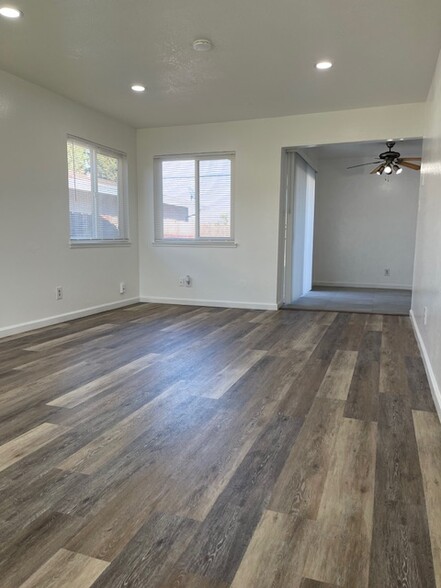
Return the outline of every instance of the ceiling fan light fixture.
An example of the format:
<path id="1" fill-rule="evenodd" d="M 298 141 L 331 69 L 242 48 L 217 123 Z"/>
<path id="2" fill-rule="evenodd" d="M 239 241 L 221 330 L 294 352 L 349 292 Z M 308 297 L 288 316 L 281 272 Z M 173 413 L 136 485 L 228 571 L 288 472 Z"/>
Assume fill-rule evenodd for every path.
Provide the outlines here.
<path id="1" fill-rule="evenodd" d="M 377 156 L 377 161 L 373 161 L 349 166 L 346 169 L 350 170 L 354 168 L 360 168 L 364 166 L 376 165 L 373 169 L 371 169 L 370 174 L 382 175 L 384 173 L 387 175 L 398 174 L 402 173 L 404 167 L 409 168 L 413 170 L 420 171 L 421 165 L 421 157 L 401 157 L 401 154 L 397 151 L 393 150 L 395 143 L 393 140 L 388 140 L 386 144 L 388 150 L 381 153 Z"/>

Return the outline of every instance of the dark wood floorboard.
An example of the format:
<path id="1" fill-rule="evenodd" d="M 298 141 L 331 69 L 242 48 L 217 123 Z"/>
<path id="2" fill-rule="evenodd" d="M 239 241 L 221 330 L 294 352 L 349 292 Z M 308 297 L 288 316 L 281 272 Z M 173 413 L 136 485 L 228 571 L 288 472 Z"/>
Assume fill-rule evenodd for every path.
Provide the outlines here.
<path id="1" fill-rule="evenodd" d="M 153 304 L 139 304 L 0 340 L 0 584 L 2 588 L 124 588 L 441 588 L 441 430 L 422 363 L 408 317 L 323 311 L 285 310 L 275 312 Z"/>

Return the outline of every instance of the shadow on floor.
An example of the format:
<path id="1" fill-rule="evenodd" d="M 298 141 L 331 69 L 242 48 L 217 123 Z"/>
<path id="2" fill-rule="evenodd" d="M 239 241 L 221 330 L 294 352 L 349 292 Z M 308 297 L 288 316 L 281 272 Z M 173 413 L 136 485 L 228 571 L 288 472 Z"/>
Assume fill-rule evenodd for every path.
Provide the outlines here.
<path id="1" fill-rule="evenodd" d="M 411 290 L 356 288 L 326 287 L 319 287 L 315 286 L 311 291 L 291 303 L 284 306 L 284 308 L 293 309 L 348 312 L 353 312 L 377 314 L 408 315 L 411 307 Z"/>

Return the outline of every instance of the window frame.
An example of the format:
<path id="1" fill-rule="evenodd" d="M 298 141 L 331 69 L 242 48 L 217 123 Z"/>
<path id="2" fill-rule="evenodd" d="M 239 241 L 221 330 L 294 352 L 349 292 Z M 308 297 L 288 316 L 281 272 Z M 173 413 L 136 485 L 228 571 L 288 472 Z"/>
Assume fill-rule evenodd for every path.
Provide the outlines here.
<path id="1" fill-rule="evenodd" d="M 230 151 L 226 152 L 192 153 L 163 155 L 154 156 L 153 162 L 154 188 L 154 224 L 153 229 L 154 239 L 152 244 L 156 246 L 179 246 L 202 247 L 236 247 L 234 219 L 234 190 L 235 168 L 235 152 Z M 163 203 L 162 180 L 162 162 L 167 161 L 190 161 L 195 160 L 195 231 L 197 236 L 193 239 L 188 238 L 172 239 L 163 237 Z M 199 161 L 218 160 L 221 159 L 228 159 L 231 165 L 230 188 L 230 237 L 200 237 L 200 192 L 199 188 L 200 180 L 200 172 Z"/>
<path id="2" fill-rule="evenodd" d="M 128 175 L 127 172 L 127 154 L 121 151 L 74 135 L 68 134 L 66 138 L 66 150 L 70 141 L 87 148 L 91 150 L 91 191 L 93 195 L 93 203 L 95 231 L 96 236 L 97 210 L 97 198 L 100 193 L 98 190 L 97 156 L 102 155 L 112 157 L 118 160 L 118 224 L 124 228 L 124 237 L 116 239 L 101 239 L 96 237 L 89 239 L 73 239 L 71 234 L 69 195 L 69 165 L 67 159 L 67 182 L 69 225 L 69 243 L 71 248 L 131 246 L 129 227 Z"/>

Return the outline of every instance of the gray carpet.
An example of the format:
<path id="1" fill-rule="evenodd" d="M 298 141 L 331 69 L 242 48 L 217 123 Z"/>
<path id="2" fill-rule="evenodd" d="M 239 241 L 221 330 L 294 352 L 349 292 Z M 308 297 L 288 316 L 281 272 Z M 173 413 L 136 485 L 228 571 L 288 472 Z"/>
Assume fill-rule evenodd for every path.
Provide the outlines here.
<path id="1" fill-rule="evenodd" d="M 379 289 L 357 288 L 323 287 L 315 286 L 310 292 L 294 301 L 293 303 L 285 305 L 286 308 L 310 310 L 341 311 L 380 314 L 408 315 L 411 307 L 411 290 Z"/>

